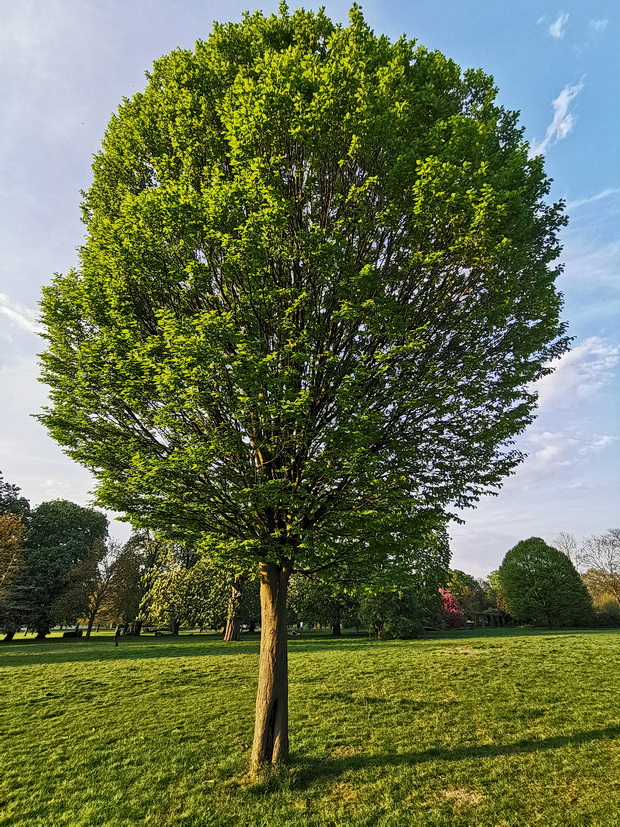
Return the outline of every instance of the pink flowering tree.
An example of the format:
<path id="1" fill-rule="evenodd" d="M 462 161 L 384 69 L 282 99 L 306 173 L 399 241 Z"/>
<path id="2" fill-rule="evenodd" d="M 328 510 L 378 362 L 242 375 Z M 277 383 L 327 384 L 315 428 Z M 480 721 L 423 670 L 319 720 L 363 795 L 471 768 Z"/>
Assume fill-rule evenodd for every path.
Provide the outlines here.
<path id="1" fill-rule="evenodd" d="M 444 620 L 448 628 L 453 629 L 462 629 L 465 625 L 465 616 L 460 604 L 456 597 L 447 589 L 440 588 L 439 592 L 441 596 Z"/>

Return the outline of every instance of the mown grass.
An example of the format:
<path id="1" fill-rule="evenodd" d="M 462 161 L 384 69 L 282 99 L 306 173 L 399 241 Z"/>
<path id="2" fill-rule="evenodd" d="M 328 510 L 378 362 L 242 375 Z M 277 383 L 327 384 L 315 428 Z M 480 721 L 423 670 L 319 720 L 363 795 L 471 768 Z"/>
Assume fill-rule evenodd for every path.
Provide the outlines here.
<path id="1" fill-rule="evenodd" d="M 548 632 L 509 629 L 445 634 L 416 641 L 381 642 L 358 637 L 335 640 L 318 636 L 290 640 L 292 766 L 278 777 L 252 785 L 245 776 L 252 730 L 258 647 L 256 638 L 231 645 L 210 637 L 124 639 L 116 649 L 109 636 L 84 640 L 18 641 L 0 648 L 0 825 L 80 827 L 247 825 L 490 825 L 496 827 L 542 825 L 620 825 L 620 631 Z"/>

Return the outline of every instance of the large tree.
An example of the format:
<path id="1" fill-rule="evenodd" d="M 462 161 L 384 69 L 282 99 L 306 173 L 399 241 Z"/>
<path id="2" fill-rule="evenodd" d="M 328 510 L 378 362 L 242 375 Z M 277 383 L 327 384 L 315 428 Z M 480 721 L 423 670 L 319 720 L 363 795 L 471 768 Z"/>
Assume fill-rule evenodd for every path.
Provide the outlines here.
<path id="1" fill-rule="evenodd" d="M 521 460 L 509 441 L 532 420 L 536 399 L 530 385 L 566 347 L 554 283 L 562 209 L 545 201 L 549 188 L 541 157 L 530 159 L 516 115 L 496 105 L 493 80 L 481 71 L 461 71 L 455 63 L 404 38 L 393 43 L 372 33 L 355 5 L 347 28 L 334 25 L 322 12 L 288 11 L 283 3 L 279 15 L 247 14 L 239 24 L 216 25 L 209 39 L 156 61 L 144 92 L 124 101 L 110 122 L 82 208 L 88 233 L 76 268 L 44 291 L 43 316 L 49 344 L 42 363 L 53 401 L 42 419 L 71 456 L 94 471 L 100 502 L 127 514 L 137 524 L 202 539 L 224 565 L 260 569 L 262 629 L 253 766 L 288 758 L 286 597 L 293 570 L 315 571 L 350 556 L 385 561 L 393 546 L 418 535 L 453 506 L 470 506 Z"/>
<path id="2" fill-rule="evenodd" d="M 564 553 L 546 544 L 542 539 L 534 537 L 517 543 L 506 555 L 496 575 L 509 612 L 516 619 L 549 626 L 579 626 L 591 624 L 593 619 L 593 606 L 587 590 L 572 562 Z"/>
<path id="3" fill-rule="evenodd" d="M 14 585 L 21 607 L 21 621 L 36 630 L 38 638 L 44 638 L 58 618 L 54 615 L 56 608 L 63 616 L 63 594 L 71 592 L 71 606 L 68 610 L 71 619 L 75 619 L 86 606 L 87 596 L 79 581 L 79 576 L 89 577 L 92 569 L 92 559 L 101 556 L 102 542 L 107 533 L 107 519 L 104 514 L 90 508 L 86 508 L 65 500 L 55 500 L 40 504 L 30 513 L 25 539 L 25 560 L 23 568 Z"/>

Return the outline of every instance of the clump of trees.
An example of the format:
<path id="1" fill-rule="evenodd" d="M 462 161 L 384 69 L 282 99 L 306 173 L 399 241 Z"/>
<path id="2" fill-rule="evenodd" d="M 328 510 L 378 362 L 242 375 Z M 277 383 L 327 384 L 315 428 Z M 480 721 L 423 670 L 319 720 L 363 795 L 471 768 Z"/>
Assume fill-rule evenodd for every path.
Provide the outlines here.
<path id="1" fill-rule="evenodd" d="M 497 581 L 501 594 L 501 598 L 511 616 L 520 621 L 549 626 L 585 626 L 593 624 L 593 608 L 589 594 L 574 565 L 568 557 L 539 538 L 534 537 L 520 542 L 507 553 L 497 573 Z"/>
<path id="2" fill-rule="evenodd" d="M 10 640 L 22 625 L 37 631 L 38 638 L 44 638 L 56 623 L 73 622 L 86 612 L 99 567 L 106 553 L 107 518 L 98 511 L 63 500 L 45 502 L 31 510 L 27 500 L 19 495 L 19 488 L 4 482 L 0 474 L 0 628 L 5 634 L 5 640 Z"/>

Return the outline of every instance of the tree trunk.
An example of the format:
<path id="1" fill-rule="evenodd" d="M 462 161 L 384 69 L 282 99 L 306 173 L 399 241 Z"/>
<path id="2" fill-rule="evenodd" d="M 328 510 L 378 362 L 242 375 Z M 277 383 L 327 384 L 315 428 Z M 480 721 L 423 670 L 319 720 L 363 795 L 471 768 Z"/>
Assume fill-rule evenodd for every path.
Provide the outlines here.
<path id="1" fill-rule="evenodd" d="M 170 630 L 172 635 L 174 636 L 178 636 L 179 634 L 180 625 L 180 621 L 175 620 L 170 623 Z"/>
<path id="2" fill-rule="evenodd" d="M 92 613 L 88 620 L 88 623 L 85 636 L 87 639 L 90 638 L 91 633 L 94 623 L 94 613 Z"/>
<path id="3" fill-rule="evenodd" d="M 143 624 L 143 620 L 136 620 L 134 624 L 133 635 L 136 636 L 140 636 L 141 634 L 141 629 Z"/>
<path id="4" fill-rule="evenodd" d="M 256 621 L 252 620 L 250 621 L 249 622 L 248 629 L 248 633 L 255 633 L 256 629 Z"/>
<path id="5" fill-rule="evenodd" d="M 337 604 L 334 609 L 332 620 L 332 636 L 341 636 L 341 608 L 339 604 Z"/>
<path id="6" fill-rule="evenodd" d="M 240 606 L 243 584 L 243 577 L 236 577 L 231 586 L 231 595 L 229 600 L 226 625 L 223 637 L 224 641 L 239 641 L 241 628 L 240 617 Z"/>
<path id="7" fill-rule="evenodd" d="M 287 652 L 287 593 L 292 563 L 289 559 L 278 564 L 267 562 L 260 563 L 261 636 L 258 686 L 254 736 L 251 762 L 254 775 L 269 765 L 288 762 L 289 753 L 288 730 L 288 675 Z"/>
<path id="8" fill-rule="evenodd" d="M 16 630 L 6 631 L 3 641 L 4 642 L 10 642 L 13 638 Z"/>

